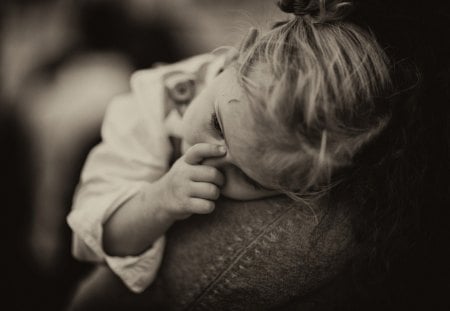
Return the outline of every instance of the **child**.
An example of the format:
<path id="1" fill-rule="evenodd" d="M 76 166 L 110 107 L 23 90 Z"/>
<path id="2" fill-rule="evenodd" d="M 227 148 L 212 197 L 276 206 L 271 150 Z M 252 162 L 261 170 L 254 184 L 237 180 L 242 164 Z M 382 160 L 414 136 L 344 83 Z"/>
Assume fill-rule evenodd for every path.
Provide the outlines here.
<path id="1" fill-rule="evenodd" d="M 106 262 L 131 290 L 139 292 L 145 289 L 154 279 L 162 257 L 165 231 L 175 222 L 195 214 L 213 213 L 214 202 L 221 195 L 240 200 L 259 199 L 284 193 L 294 198 L 311 197 L 335 183 L 335 170 L 348 166 L 359 149 L 382 130 L 390 116 L 382 99 L 389 94 L 390 84 L 389 68 L 384 52 L 367 32 L 343 20 L 351 3 L 339 0 L 279 1 L 279 8 L 295 16 L 290 20 L 279 24 L 262 36 L 253 30 L 239 51 L 230 50 L 220 53 L 199 56 L 180 63 L 137 73 L 132 77 L 132 93 L 116 99 L 107 112 L 102 130 L 103 142 L 92 151 L 86 163 L 68 222 L 74 231 L 74 255 L 81 259 Z M 177 149 L 184 153 L 177 160 Z M 182 138 L 181 149 L 177 141 Z"/>

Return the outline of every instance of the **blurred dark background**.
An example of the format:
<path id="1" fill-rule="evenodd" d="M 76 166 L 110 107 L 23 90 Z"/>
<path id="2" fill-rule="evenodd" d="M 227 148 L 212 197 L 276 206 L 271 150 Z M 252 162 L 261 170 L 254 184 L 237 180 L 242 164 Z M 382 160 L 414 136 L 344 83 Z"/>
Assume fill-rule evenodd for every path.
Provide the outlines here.
<path id="1" fill-rule="evenodd" d="M 106 0 L 87 1 L 23 0 L 1 2 L 0 69 L 0 180 L 2 216 L 1 228 L 2 246 L 2 305 L 11 310 L 27 310 L 31 309 L 62 310 L 78 281 L 91 269 L 91 265 L 74 261 L 70 254 L 70 232 L 65 221 L 83 162 L 89 150 L 99 139 L 99 129 L 106 105 L 113 96 L 128 90 L 129 75 L 135 70 L 149 67 L 158 62 L 173 62 L 198 53 L 207 52 L 221 45 L 236 45 L 249 26 L 267 26 L 285 16 L 278 12 L 272 0 L 192 0 L 178 1 L 134 0 L 130 1 Z M 372 292 L 361 294 L 361 304 L 385 310 L 450 310 L 447 295 L 449 291 L 449 201 L 449 163 L 450 49 L 450 9 L 446 1 L 415 2 L 400 0 L 356 0 L 355 20 L 371 29 L 397 62 L 407 61 L 415 65 L 420 73 L 420 86 L 414 96 L 417 130 L 409 133 L 415 137 L 413 149 L 424 176 L 419 192 L 410 194 L 418 203 L 413 232 L 406 232 L 414 242 L 392 262 L 381 285 Z"/>

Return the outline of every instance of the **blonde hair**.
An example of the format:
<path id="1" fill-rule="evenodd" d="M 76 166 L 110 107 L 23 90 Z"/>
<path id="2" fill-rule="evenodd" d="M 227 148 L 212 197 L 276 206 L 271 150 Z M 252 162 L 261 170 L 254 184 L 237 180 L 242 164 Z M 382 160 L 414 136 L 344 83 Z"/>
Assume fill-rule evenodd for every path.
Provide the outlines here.
<path id="1" fill-rule="evenodd" d="M 255 144 L 265 166 L 273 178 L 269 184 L 291 195 L 305 196 L 329 187 L 333 181 L 333 174 L 339 169 L 350 165 L 355 154 L 384 128 L 389 119 L 389 112 L 385 99 L 389 92 L 391 83 L 389 62 L 384 52 L 372 34 L 353 24 L 343 20 L 352 1 L 300 0 L 296 1 L 281 1 L 277 4 L 285 11 L 296 15 L 288 21 L 280 23 L 263 35 L 253 28 L 242 46 L 237 61 L 239 82 L 246 91 L 255 120 L 255 131 L 262 133 Z"/>

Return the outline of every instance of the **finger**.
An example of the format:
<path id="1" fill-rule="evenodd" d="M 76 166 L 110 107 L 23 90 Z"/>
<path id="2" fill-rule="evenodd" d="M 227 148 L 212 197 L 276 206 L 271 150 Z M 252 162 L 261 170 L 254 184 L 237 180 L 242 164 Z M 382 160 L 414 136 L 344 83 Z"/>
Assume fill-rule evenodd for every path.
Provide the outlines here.
<path id="1" fill-rule="evenodd" d="M 206 158 L 213 157 L 218 157 L 226 155 L 226 150 L 225 146 L 221 145 L 216 145 L 204 143 L 200 143 L 195 145 L 188 149 L 185 155 L 185 162 L 192 165 L 199 164 Z"/>
<path id="2" fill-rule="evenodd" d="M 203 165 L 198 165 L 200 166 L 196 166 L 192 173 L 191 180 L 197 182 L 203 182 L 212 183 L 220 187 L 224 185 L 225 179 L 223 174 L 217 169 L 215 167 Z"/>
<path id="3" fill-rule="evenodd" d="M 188 208 L 191 213 L 200 214 L 208 214 L 212 212 L 215 208 L 215 203 L 212 201 L 204 199 L 198 198 L 190 198 L 189 201 L 189 206 Z"/>
<path id="4" fill-rule="evenodd" d="M 215 200 L 219 198 L 220 194 L 220 189 L 215 185 L 211 183 L 201 182 L 193 182 L 190 188 L 190 196 L 195 198 L 199 198 L 209 200 Z"/>

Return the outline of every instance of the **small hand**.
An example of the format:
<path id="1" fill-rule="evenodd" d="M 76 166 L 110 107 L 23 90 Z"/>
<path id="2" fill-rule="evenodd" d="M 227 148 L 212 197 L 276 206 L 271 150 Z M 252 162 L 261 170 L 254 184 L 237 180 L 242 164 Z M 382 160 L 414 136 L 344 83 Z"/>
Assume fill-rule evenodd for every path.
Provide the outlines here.
<path id="1" fill-rule="evenodd" d="M 215 207 L 215 201 L 220 197 L 220 188 L 224 183 L 224 177 L 222 173 L 214 167 L 206 165 L 202 165 L 203 160 L 209 158 L 221 157 L 226 154 L 226 150 L 224 146 L 200 143 L 189 148 L 184 155 L 175 162 L 171 168 L 158 182 L 160 187 L 162 203 L 168 213 L 177 219 L 182 219 L 188 217 L 192 214 L 204 214 L 211 213 Z"/>

